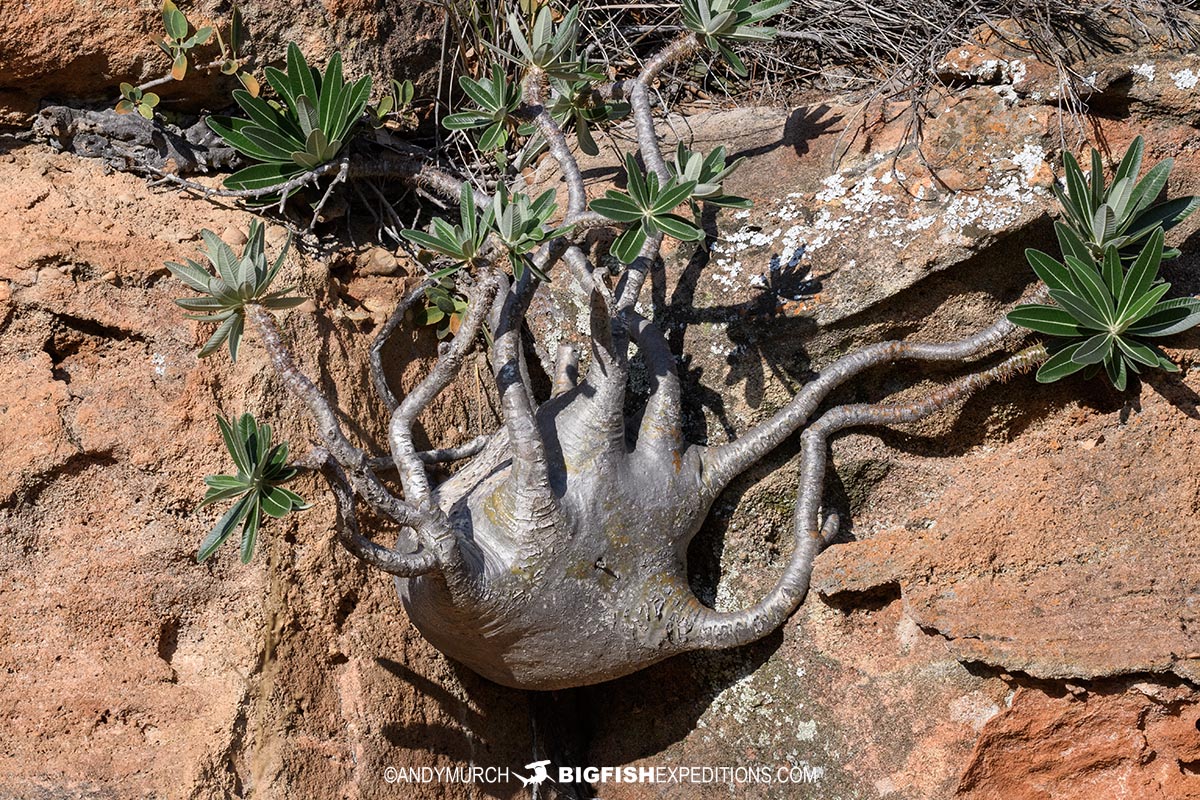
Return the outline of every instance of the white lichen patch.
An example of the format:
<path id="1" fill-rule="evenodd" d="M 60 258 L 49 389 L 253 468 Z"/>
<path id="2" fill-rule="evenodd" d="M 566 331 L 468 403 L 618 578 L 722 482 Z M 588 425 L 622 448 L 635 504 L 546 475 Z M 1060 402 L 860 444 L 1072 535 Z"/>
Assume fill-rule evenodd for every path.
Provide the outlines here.
<path id="1" fill-rule="evenodd" d="M 827 176 L 811 191 L 793 192 L 775 202 L 731 215 L 738 226 L 711 245 L 711 259 L 704 275 L 714 293 L 712 306 L 727 308 L 729 323 L 747 312 L 746 299 L 761 304 L 756 309 L 772 309 L 771 303 L 803 302 L 813 295 L 805 277 L 853 267 L 859 262 L 875 264 L 899 263 L 911 254 L 925 253 L 938 242 L 968 247 L 981 238 L 1004 231 L 1028 215 L 1031 207 L 1050 198 L 1045 149 L 1032 137 L 1008 152 L 991 153 L 980 164 L 979 175 L 987 177 L 983 188 L 951 193 L 923 174 L 910 177 L 896 168 L 895 153 L 879 152 L 867 162 Z M 711 325 L 703 332 L 701 347 L 731 363 L 747 347 L 729 342 L 725 325 Z"/>
<path id="2" fill-rule="evenodd" d="M 1025 63 L 1020 59 L 1014 59 L 1009 62 L 1009 74 L 1011 82 L 1015 84 L 1022 82 L 1025 78 L 1027 74 L 1027 68 Z"/>
<path id="3" fill-rule="evenodd" d="M 999 707 L 980 691 L 974 691 L 955 699 L 950 703 L 949 712 L 952 720 L 969 725 L 973 729 L 978 732 L 983 728 L 987 721 L 1000 712 Z"/>
<path id="4" fill-rule="evenodd" d="M 1169 74 L 1176 87 L 1181 90 L 1191 90 L 1195 88 L 1200 81 L 1200 75 L 1188 68 Z"/>
<path id="5" fill-rule="evenodd" d="M 1142 78 L 1148 82 L 1154 82 L 1156 73 L 1155 66 L 1149 62 L 1136 65 L 1132 65 L 1131 70 L 1134 74 Z"/>
<path id="6" fill-rule="evenodd" d="M 1039 145 L 1026 143 L 1014 156 L 1012 160 L 1021 170 L 1023 180 L 1027 184 L 1031 184 L 1041 166 L 1046 163 L 1046 154 L 1044 148 Z"/>

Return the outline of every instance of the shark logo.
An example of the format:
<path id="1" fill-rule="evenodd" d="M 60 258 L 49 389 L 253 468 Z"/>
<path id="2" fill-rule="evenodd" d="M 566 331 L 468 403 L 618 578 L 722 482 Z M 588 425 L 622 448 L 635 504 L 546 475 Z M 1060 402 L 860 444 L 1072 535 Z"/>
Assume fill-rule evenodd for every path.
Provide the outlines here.
<path id="1" fill-rule="evenodd" d="M 527 769 L 532 769 L 533 773 L 530 777 L 526 778 L 518 774 L 516 776 L 522 783 L 525 787 L 538 786 L 549 778 L 547 767 L 551 762 L 550 760 L 543 760 L 530 763 L 524 766 Z"/>

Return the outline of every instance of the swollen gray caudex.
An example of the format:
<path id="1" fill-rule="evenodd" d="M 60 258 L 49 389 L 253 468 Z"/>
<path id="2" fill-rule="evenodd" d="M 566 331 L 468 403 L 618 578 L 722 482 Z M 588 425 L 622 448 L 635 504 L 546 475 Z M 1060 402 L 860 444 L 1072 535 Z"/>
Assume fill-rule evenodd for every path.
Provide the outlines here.
<path id="1" fill-rule="evenodd" d="M 806 594 L 813 559 L 837 532 L 837 515 L 820 509 L 829 435 L 846 427 L 917 420 L 1046 358 L 1045 349 L 1033 348 L 960 380 L 910 406 L 844 406 L 814 416 L 832 391 L 868 368 L 901 360 L 958 361 L 994 349 L 1015 327 L 1005 320 L 961 341 L 944 344 L 885 342 L 866 347 L 827 366 L 773 417 L 730 444 L 708 447 L 687 442 L 682 434 L 680 385 L 673 355 L 661 330 L 634 310 L 647 275 L 658 256 L 662 235 L 649 236 L 639 255 L 611 288 L 571 236 L 551 240 L 531 258 L 542 273 L 562 260 L 589 297 L 591 356 L 582 375 L 577 352 L 563 347 L 552 370 L 553 392 L 540 401 L 530 384 L 520 337 L 538 278 L 532 269 L 514 281 L 492 266 L 475 267 L 468 316 L 427 377 L 402 399 L 387 384 L 382 359 L 383 347 L 421 296 L 422 285 L 403 298 L 371 347 L 372 378 L 390 417 L 390 459 L 373 459 L 347 439 L 334 408 L 295 363 L 270 312 L 254 305 L 245 312 L 287 388 L 309 407 L 324 445 L 310 461 L 320 465 L 334 488 L 343 545 L 362 560 L 394 576 L 406 611 L 425 637 L 446 654 L 502 685 L 545 691 L 614 679 L 685 651 L 740 646 L 774 631 L 797 609 Z M 753 607 L 723 613 L 702 604 L 687 583 L 686 553 L 715 499 L 731 480 L 802 428 L 802 462 L 791 559 L 771 591 Z M 417 415 L 458 376 L 465 357 L 487 330 L 503 425 L 493 435 L 458 448 L 418 453 L 412 438 Z M 604 88 L 603 95 L 630 98 L 642 160 L 664 183 L 668 178 L 652 116 L 649 87 L 661 70 L 699 47 L 695 34 L 684 34 L 648 63 L 637 78 Z M 577 232 L 604 222 L 587 210 L 582 176 L 558 123 L 541 106 L 546 76 L 532 68 L 524 81 L 529 110 L 565 177 L 569 195 L 565 223 L 580 222 Z M 650 374 L 651 392 L 636 432 L 625 423 L 630 344 L 636 344 Z M 359 531 L 355 503 L 362 501 L 403 528 L 394 548 L 373 543 Z M 452 181 L 413 166 L 412 176 L 451 198 L 459 192 Z M 467 461 L 448 478 L 435 485 L 427 465 L 457 458 Z M 393 495 L 376 474 L 386 468 L 397 471 L 404 497 Z"/>

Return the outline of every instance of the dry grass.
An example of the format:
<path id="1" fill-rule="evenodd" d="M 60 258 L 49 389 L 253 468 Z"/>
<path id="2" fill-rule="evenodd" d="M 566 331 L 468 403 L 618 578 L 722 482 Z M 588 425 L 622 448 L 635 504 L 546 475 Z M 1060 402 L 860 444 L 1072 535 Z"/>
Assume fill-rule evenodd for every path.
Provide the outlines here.
<path id="1" fill-rule="evenodd" d="M 720 59 L 701 53 L 701 60 L 663 75 L 658 90 L 662 104 L 793 105 L 818 95 L 838 94 L 866 109 L 873 101 L 908 101 L 908 141 L 919 143 L 926 110 L 937 107 L 958 87 L 942 84 L 936 70 L 945 54 L 987 26 L 1058 72 L 1063 145 L 1083 134 L 1087 106 L 1077 90 L 1083 79 L 1073 67 L 1093 55 L 1132 49 L 1147 42 L 1189 52 L 1200 46 L 1200 0 L 834 0 L 795 0 L 790 10 L 774 23 L 781 33 L 774 42 L 744 46 L 740 53 L 752 72 L 745 81 L 730 74 Z M 445 113 L 456 96 L 459 75 L 481 76 L 497 63 L 510 71 L 512 66 L 495 51 L 511 48 L 505 19 L 510 11 L 526 17 L 547 1 L 565 9 L 565 0 L 431 0 L 446 10 L 441 88 L 437 100 L 437 118 Z M 680 32 L 677 2 L 588 2 L 580 43 L 592 60 L 606 64 L 610 79 L 635 75 L 644 59 Z M 438 125 L 438 149 L 447 160 L 466 170 L 477 184 L 488 188 L 506 172 L 476 150 L 469 136 L 446 136 Z"/>

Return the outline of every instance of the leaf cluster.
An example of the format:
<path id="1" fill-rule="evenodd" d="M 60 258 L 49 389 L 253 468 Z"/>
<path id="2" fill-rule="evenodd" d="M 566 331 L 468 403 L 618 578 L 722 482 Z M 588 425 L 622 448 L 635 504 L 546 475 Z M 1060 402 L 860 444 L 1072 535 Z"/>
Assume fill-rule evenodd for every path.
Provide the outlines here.
<path id="1" fill-rule="evenodd" d="M 523 31 L 523 22 L 516 13 L 510 12 L 507 18 L 509 31 L 520 55 L 520 60 L 501 50 L 496 52 L 512 61 L 540 70 L 550 77 L 565 80 L 573 80 L 580 77 L 580 63 L 574 52 L 578 36 L 580 6 L 573 6 L 563 17 L 557 26 L 553 22 L 553 12 L 548 4 L 540 9 L 527 36 Z"/>
<path id="2" fill-rule="evenodd" d="M 722 188 L 723 181 L 746 160 L 742 157 L 729 164 L 726 163 L 726 150 L 724 146 L 719 146 L 707 155 L 689 150 L 681 141 L 677 146 L 674 162 L 668 164 L 668 168 L 676 181 L 680 183 L 695 182 L 695 187 L 690 202 L 694 212 L 698 215 L 699 211 L 696 201 L 702 201 L 715 206 L 745 209 L 753 205 L 751 200 L 737 196 L 725 194 Z"/>
<path id="3" fill-rule="evenodd" d="M 703 231 L 691 222 L 671 212 L 675 208 L 692 197 L 697 185 L 695 180 L 678 181 L 675 177 L 662 184 L 655 172 L 645 173 L 640 169 L 633 154 L 626 154 L 627 191 L 608 190 L 604 198 L 595 199 L 590 205 L 592 210 L 614 221 L 632 224 L 614 240 L 609 252 L 623 264 L 630 264 L 635 260 L 649 236 L 662 233 L 683 241 L 697 241 L 703 238 Z"/>
<path id="4" fill-rule="evenodd" d="M 681 9 L 684 26 L 696 33 L 702 45 L 721 53 L 738 76 L 745 77 L 748 73 L 746 66 L 729 44 L 737 42 L 769 41 L 777 34 L 776 29 L 760 25 L 764 21 L 785 11 L 791 5 L 791 0 L 763 0 L 754 4 L 749 0 L 682 0 Z"/>
<path id="5" fill-rule="evenodd" d="M 143 90 L 128 83 L 122 81 L 120 88 L 122 98 L 117 104 L 114 111 L 118 114 L 126 114 L 136 112 L 147 120 L 153 119 L 155 107 L 159 104 L 160 100 L 159 96 L 152 92 L 143 92 Z"/>
<path id="6" fill-rule="evenodd" d="M 1156 164 L 1141 180 L 1137 180 L 1144 154 L 1144 141 L 1139 135 L 1130 145 L 1119 164 L 1111 184 L 1106 185 L 1101 154 L 1095 149 L 1091 149 L 1091 174 L 1089 180 L 1072 154 L 1064 154 L 1065 190 L 1055 184 L 1056 195 L 1064 211 L 1064 219 L 1059 225 L 1059 237 L 1068 241 L 1063 252 L 1075 252 L 1085 248 L 1092 259 L 1100 261 L 1109 245 L 1115 246 L 1128 261 L 1134 259 L 1139 249 L 1137 245 L 1157 229 L 1169 230 L 1200 207 L 1200 197 L 1183 197 L 1157 204 L 1153 204 L 1166 184 L 1173 163 L 1171 158 Z M 1176 249 L 1164 251 L 1164 258 L 1173 258 L 1179 254 Z"/>
<path id="7" fill-rule="evenodd" d="M 1116 389 L 1125 390 L 1129 376 L 1147 368 L 1178 372 L 1178 368 L 1150 340 L 1178 333 L 1200 324 L 1200 298 L 1163 299 L 1171 286 L 1157 277 L 1162 260 L 1178 253 L 1164 249 L 1164 230 L 1186 218 L 1196 206 L 1194 197 L 1149 206 L 1165 184 L 1172 163 L 1168 160 L 1154 166 L 1140 182 L 1136 181 L 1144 152 L 1140 136 L 1130 146 L 1117 169 L 1112 186 L 1105 184 L 1100 153 L 1092 149 L 1092 176 L 1089 184 L 1072 155 L 1066 154 L 1067 192 L 1057 192 L 1067 218 L 1055 226 L 1064 261 L 1032 248 L 1025 253 L 1035 273 L 1047 285 L 1053 304 L 1021 304 L 1007 316 L 1014 324 L 1055 337 L 1050 358 L 1038 369 L 1037 380 L 1049 383 L 1079 372 L 1091 378 L 1103 369 Z M 1135 254 L 1130 246 L 1141 242 Z"/>
<path id="8" fill-rule="evenodd" d="M 243 16 L 235 4 L 232 10 L 227 42 L 218 26 L 214 30 L 219 50 L 220 65 L 218 70 L 224 75 L 236 75 L 248 92 L 257 98 L 261 86 L 250 72 L 240 71 L 247 59 L 241 52 L 249 39 Z"/>
<path id="9" fill-rule="evenodd" d="M 477 209 L 471 188 L 465 182 L 461 190 L 459 207 L 461 224 L 455 225 L 436 217 L 432 220 L 430 231 L 404 230 L 402 236 L 421 247 L 452 260 L 450 265 L 433 273 L 431 277 L 438 280 L 451 275 L 463 267 L 479 263 L 484 259 L 489 237 L 503 250 L 517 279 L 522 278 L 526 267 L 531 265 L 527 255 L 545 242 L 569 233 L 571 226 L 550 227 L 548 223 L 557 210 L 553 190 L 548 190 L 534 199 L 523 193 L 510 193 L 502 183 L 488 205 L 480 213 Z"/>
<path id="10" fill-rule="evenodd" d="M 376 128 L 382 127 L 393 113 L 402 114 L 410 109 L 415 95 L 415 87 L 412 81 L 407 79 L 402 82 L 392 78 L 390 87 L 390 91 L 382 97 L 376 105 L 368 107 L 371 124 Z"/>
<path id="11" fill-rule="evenodd" d="M 574 131 L 577 144 L 582 152 L 592 156 L 599 155 L 599 148 L 592 133 L 592 127 L 616 120 L 630 113 L 630 106 L 627 102 L 599 99 L 594 89 L 594 82 L 602 78 L 602 74 L 594 70 L 585 57 L 579 61 L 579 74 L 571 79 L 549 78 L 551 99 L 545 108 L 551 117 L 562 129 Z M 546 142 L 534 124 L 528 123 L 519 129 L 520 134 L 532 137 L 525 149 L 521 163 L 527 163 L 546 146 Z"/>
<path id="12" fill-rule="evenodd" d="M 225 180 L 225 187 L 232 189 L 262 189 L 277 185 L 330 161 L 340 152 L 367 105 L 371 86 L 370 75 L 348 84 L 343 77 L 341 56 L 337 52 L 331 57 L 324 72 L 309 66 L 295 43 L 289 43 L 285 72 L 268 66 L 265 77 L 279 97 L 279 101 L 266 101 L 243 90 L 233 91 L 234 99 L 250 119 L 208 117 L 208 126 L 241 154 L 261 162 L 240 170 Z"/>
<path id="13" fill-rule="evenodd" d="M 159 42 L 159 46 L 172 61 L 171 77 L 176 80 L 184 80 L 188 67 L 187 53 L 197 46 L 206 44 L 213 35 L 213 27 L 207 24 L 195 29 L 185 15 L 172 0 L 164 0 L 161 13 L 166 36 Z"/>
<path id="14" fill-rule="evenodd" d="M 463 75 L 459 80 L 460 86 L 476 105 L 475 109 L 450 114 L 443 119 L 443 125 L 450 130 L 472 130 L 481 127 L 485 129 L 479 140 L 479 147 L 487 153 L 505 147 L 510 135 L 518 126 L 517 112 L 522 102 L 522 92 L 520 86 L 510 82 L 500 67 L 494 64 L 489 77 L 475 80 Z"/>
<path id="15" fill-rule="evenodd" d="M 1108 246 L 1099 275 L 1093 264 L 1068 255 L 1064 264 L 1037 250 L 1026 252 L 1036 274 L 1045 282 L 1056 305 L 1020 305 L 1009 314 L 1010 322 L 1059 338 L 1054 353 L 1040 368 L 1036 378 L 1041 382 L 1052 382 L 1083 370 L 1086 378 L 1096 375 L 1102 366 L 1116 389 L 1125 390 L 1129 373 L 1139 373 L 1144 366 L 1174 372 L 1180 369 L 1148 340 L 1184 331 L 1200 323 L 1200 298 L 1162 299 L 1171 285 L 1156 278 L 1163 253 L 1163 231 L 1156 228 L 1133 264 L 1126 272 L 1116 246 Z"/>
<path id="16" fill-rule="evenodd" d="M 166 266 L 174 276 L 201 293 L 200 297 L 179 298 L 173 302 L 192 313 L 185 315 L 190 320 L 221 323 L 199 352 L 200 358 L 213 354 L 227 341 L 232 360 L 236 360 L 244 325 L 244 306 L 253 303 L 271 309 L 287 309 L 304 302 L 304 297 L 288 296 L 294 286 L 270 292 L 270 285 L 284 264 L 288 248 L 286 244 L 273 264 L 268 264 L 264 246 L 264 227 L 256 221 L 251 223 L 249 238 L 241 253 L 237 254 L 212 231 L 205 229 L 200 232 L 207 246 L 205 257 L 215 269 L 216 275 L 194 260 L 188 259 L 185 264 L 167 262 Z"/>
<path id="17" fill-rule="evenodd" d="M 492 224 L 492 210 L 489 204 L 481 223 L 475 202 L 473 189 L 467 181 L 461 186 L 459 208 L 461 225 L 454 225 L 439 217 L 432 218 L 429 232 L 410 229 L 401 231 L 402 236 L 420 247 L 451 260 L 451 265 L 435 272 L 432 276 L 437 281 L 452 274 L 465 266 L 476 264 L 482 257 L 488 234 Z"/>
<path id="18" fill-rule="evenodd" d="M 523 193 L 510 193 L 502 183 L 494 195 L 490 215 L 493 233 L 507 253 L 515 277 L 521 280 L 526 264 L 535 269 L 528 259 L 528 254 L 550 239 L 566 235 L 573 226 L 548 227 L 548 222 L 557 210 L 554 190 L 548 190 L 534 199 Z M 545 274 L 537 273 L 539 278 L 546 280 Z"/>
<path id="19" fill-rule="evenodd" d="M 246 564 L 251 560 L 263 514 L 279 519 L 292 511 L 304 510 L 310 507 L 299 495 L 281 485 L 295 477 L 297 470 L 288 465 L 288 443 L 272 444 L 272 428 L 266 424 L 259 425 L 251 414 L 244 414 L 234 422 L 218 416 L 218 422 L 224 442 L 237 470 L 236 474 L 207 475 L 204 480 L 209 488 L 196 510 L 220 501 L 236 499 L 235 503 L 220 519 L 200 544 L 197 559 L 200 563 L 209 558 L 240 525 L 242 530 L 241 547 L 241 561 Z"/>
<path id="20" fill-rule="evenodd" d="M 425 304 L 414 313 L 414 322 L 420 326 L 436 325 L 436 334 L 439 341 L 457 333 L 469 307 L 469 299 L 456 290 L 453 281 L 448 277 L 425 290 Z"/>

